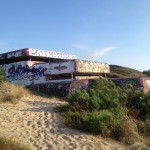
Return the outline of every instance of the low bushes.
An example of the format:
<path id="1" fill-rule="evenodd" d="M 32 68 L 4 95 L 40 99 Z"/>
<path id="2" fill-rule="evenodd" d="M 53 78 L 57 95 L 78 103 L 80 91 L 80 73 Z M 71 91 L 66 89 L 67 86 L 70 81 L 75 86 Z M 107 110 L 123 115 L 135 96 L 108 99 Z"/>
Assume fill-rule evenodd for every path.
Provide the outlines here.
<path id="1" fill-rule="evenodd" d="M 131 85 L 129 85 L 125 88 L 121 88 L 117 86 L 111 81 L 107 81 L 106 79 L 101 78 L 99 79 L 95 79 L 87 91 L 83 90 L 77 90 L 75 91 L 67 97 L 69 104 L 65 109 L 59 109 L 63 118 L 63 122 L 71 127 L 79 129 L 95 134 L 100 134 L 107 137 L 114 137 L 123 141 L 131 144 L 133 140 L 138 138 L 138 133 L 140 130 L 138 123 L 141 119 L 144 123 L 144 129 L 150 129 L 150 120 L 148 117 L 150 114 L 150 93 L 144 95 L 143 89 L 135 91 Z"/>

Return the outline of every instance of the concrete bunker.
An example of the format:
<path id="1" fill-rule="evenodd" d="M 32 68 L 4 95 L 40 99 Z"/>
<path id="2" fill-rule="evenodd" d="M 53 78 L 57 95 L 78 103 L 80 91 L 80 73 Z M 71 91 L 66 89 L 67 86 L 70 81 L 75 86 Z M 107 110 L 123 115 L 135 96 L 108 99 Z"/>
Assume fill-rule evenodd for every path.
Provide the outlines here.
<path id="1" fill-rule="evenodd" d="M 36 84 L 47 83 L 56 81 L 56 82 L 61 80 L 63 81 L 81 79 L 86 79 L 98 77 L 102 75 L 104 75 L 110 72 L 110 69 L 108 64 L 106 63 L 98 62 L 83 60 L 78 60 L 76 56 L 74 55 L 66 54 L 59 52 L 44 50 L 40 50 L 28 48 L 24 48 L 26 49 L 22 49 L 6 53 L 0 54 L 0 64 L 5 66 L 5 70 L 6 78 L 9 82 L 26 85 Z"/>

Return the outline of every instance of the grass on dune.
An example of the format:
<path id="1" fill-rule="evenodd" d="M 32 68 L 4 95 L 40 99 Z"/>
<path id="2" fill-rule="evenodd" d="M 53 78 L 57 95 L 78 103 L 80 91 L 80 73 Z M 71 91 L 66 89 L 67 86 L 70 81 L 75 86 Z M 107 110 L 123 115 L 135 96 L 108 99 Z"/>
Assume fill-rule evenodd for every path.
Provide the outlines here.
<path id="1" fill-rule="evenodd" d="M 1 137 L 0 135 L 0 150 L 29 150 L 29 148 L 27 148 L 27 146 L 21 144 L 13 140 L 5 138 L 6 137 Z"/>
<path id="2" fill-rule="evenodd" d="M 0 82 L 0 102 L 10 102 L 14 104 L 16 104 L 21 98 L 29 95 L 30 93 L 28 89 L 20 85 L 12 84 L 8 82 Z"/>
<path id="3" fill-rule="evenodd" d="M 29 90 L 22 86 L 21 86 L 14 84 L 8 83 L 10 82 L 2 81 L 4 82 L 0 82 L 0 100 L 1 104 L 3 102 L 9 102 L 15 104 L 23 97 L 28 96 L 30 94 Z M 5 138 L 7 137 L 0 136 L 0 150 L 28 150 L 30 149 L 26 146 L 22 144 L 21 144 L 18 142 L 11 139 Z"/>

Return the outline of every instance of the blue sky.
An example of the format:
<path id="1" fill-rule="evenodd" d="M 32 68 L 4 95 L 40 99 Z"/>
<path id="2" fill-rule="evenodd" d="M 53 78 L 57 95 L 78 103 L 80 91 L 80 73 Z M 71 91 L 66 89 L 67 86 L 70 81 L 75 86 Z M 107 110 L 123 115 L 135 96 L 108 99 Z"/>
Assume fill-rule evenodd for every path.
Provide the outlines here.
<path id="1" fill-rule="evenodd" d="M 119 65 L 136 69 L 141 71 L 150 69 L 150 0 L 0 0 L 0 53 L 11 51 L 28 47 L 38 49 L 52 50 L 65 53 L 74 54 L 80 59 L 90 60 L 104 62 L 111 64 Z"/>

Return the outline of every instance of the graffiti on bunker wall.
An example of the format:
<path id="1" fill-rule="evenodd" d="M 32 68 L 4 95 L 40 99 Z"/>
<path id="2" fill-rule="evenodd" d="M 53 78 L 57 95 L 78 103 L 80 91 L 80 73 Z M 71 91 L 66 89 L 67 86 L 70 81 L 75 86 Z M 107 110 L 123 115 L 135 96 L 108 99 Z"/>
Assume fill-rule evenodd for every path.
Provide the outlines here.
<path id="1" fill-rule="evenodd" d="M 48 76 L 46 75 L 54 75 L 66 73 L 72 73 L 74 70 L 74 63 L 70 61 L 65 62 L 53 63 L 37 63 L 34 61 L 23 61 L 21 62 L 13 63 L 6 65 L 6 77 L 8 81 L 20 84 L 30 85 L 31 84 L 45 83 L 49 81 L 51 79 L 46 77 Z"/>
<path id="2" fill-rule="evenodd" d="M 64 62 L 59 62 L 51 63 L 47 66 L 48 68 L 46 72 L 47 74 L 51 74 L 55 75 L 58 74 L 73 73 L 74 71 L 74 62 L 72 61 L 68 61 Z"/>
<path id="3" fill-rule="evenodd" d="M 11 82 L 23 84 L 28 85 L 34 82 L 34 80 L 43 80 L 43 83 L 45 79 L 44 77 L 44 73 L 47 69 L 48 68 L 44 68 L 42 65 L 38 66 L 34 66 L 36 65 L 30 66 L 31 65 L 28 61 L 23 61 L 25 62 L 20 62 L 14 63 L 7 65 L 6 66 L 6 76 L 7 80 Z"/>

